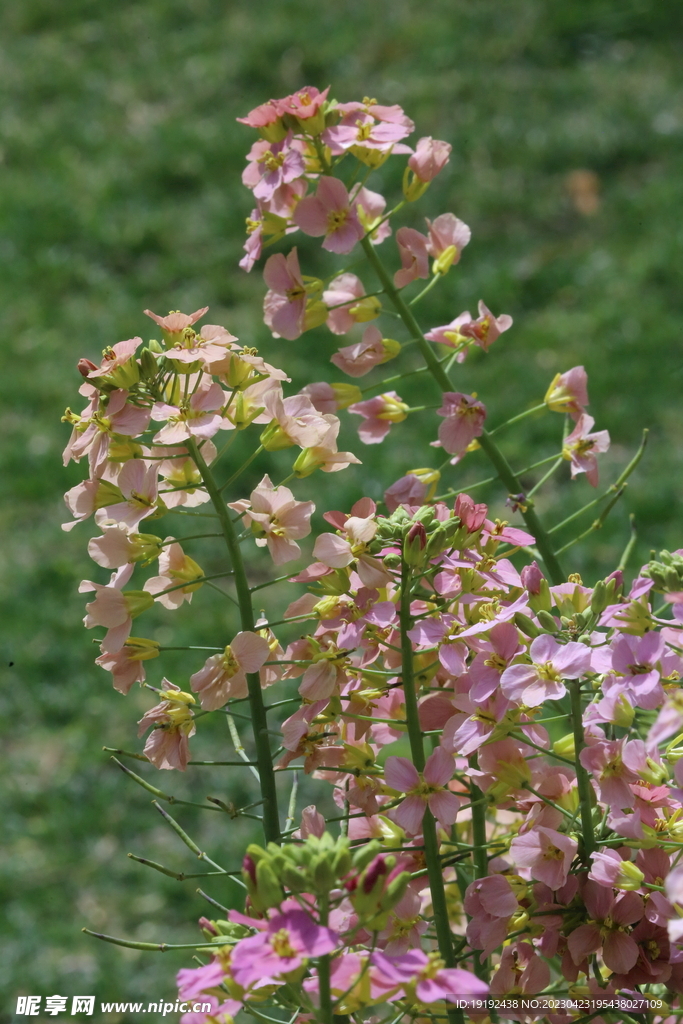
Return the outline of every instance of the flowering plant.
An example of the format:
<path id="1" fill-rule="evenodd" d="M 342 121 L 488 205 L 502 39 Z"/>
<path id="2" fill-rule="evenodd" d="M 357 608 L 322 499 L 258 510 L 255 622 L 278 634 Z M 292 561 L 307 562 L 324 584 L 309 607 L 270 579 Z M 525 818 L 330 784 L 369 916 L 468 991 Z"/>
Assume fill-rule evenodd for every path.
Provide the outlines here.
<path id="1" fill-rule="evenodd" d="M 105 349 L 101 362 L 79 361 L 85 410 L 64 415 L 73 428 L 64 459 L 88 460 L 89 477 L 66 494 L 73 526 L 92 515 L 100 532 L 87 547 L 96 564 L 113 572 L 108 583 L 87 582 L 86 627 L 104 630 L 98 662 L 124 695 L 138 682 L 159 698 L 139 723 L 145 751 L 128 755 L 163 769 L 187 770 L 206 715 L 227 717 L 238 760 L 213 763 L 252 768 L 259 778 L 263 843 L 248 846 L 238 872 L 211 860 L 164 809 L 158 807 L 181 839 L 219 875 L 242 881 L 246 910 L 200 920 L 199 965 L 179 971 L 180 999 L 204 998 L 209 1009 L 184 1014 L 184 1024 L 229 1024 L 241 1010 L 259 1020 L 353 1020 L 528 1020 L 523 1010 L 495 1010 L 485 998 L 516 995 L 651 999 L 678 1007 L 683 989 L 683 703 L 679 678 L 683 669 L 683 551 L 663 552 L 641 569 L 627 593 L 623 579 L 634 538 L 611 573 L 590 587 L 561 565 L 563 551 L 605 522 L 642 455 L 644 442 L 614 484 L 551 529 L 540 520 L 534 495 L 566 461 L 595 488 L 610 435 L 593 429 L 583 366 L 556 375 L 540 404 L 489 431 L 487 405 L 457 389 L 457 369 L 474 345 L 486 352 L 513 323 L 484 305 L 424 331 L 414 309 L 458 265 L 471 230 L 450 211 L 426 222 L 426 232 L 399 226 L 388 270 L 378 251 L 392 248 L 395 217 L 421 197 L 449 160 L 450 145 L 428 137 L 406 144 L 415 127 L 401 108 L 368 100 L 338 103 L 313 87 L 252 110 L 242 122 L 259 132 L 242 179 L 255 196 L 241 267 L 250 272 L 265 249 L 297 232 L 322 239 L 322 249 L 355 259 L 325 280 L 303 273 L 296 246 L 265 260 L 264 319 L 274 338 L 290 341 L 325 323 L 334 336 L 354 335 L 330 359 L 353 382 L 411 349 L 421 364 L 370 384 L 312 382 L 289 394 L 290 377 L 219 325 L 196 326 L 208 311 L 149 315 L 160 331 L 146 346 L 138 336 Z M 279 567 L 300 558 L 315 507 L 287 486 L 314 473 L 335 473 L 361 462 L 357 454 L 339 450 L 340 409 L 359 417 L 359 442 L 379 445 L 407 418 L 431 411 L 440 419 L 432 445 L 446 454 L 439 466 L 410 469 L 384 490 L 383 503 L 364 496 L 347 511 L 326 511 L 307 566 L 252 584 L 246 554 L 252 539 Z M 174 612 L 219 578 L 227 581 L 240 618 L 186 682 L 147 682 L 145 663 L 164 654 L 160 642 L 132 634 L 133 620 L 157 603 Z M 515 473 L 498 443 L 499 432 L 543 408 L 563 415 L 564 432 L 556 454 Z M 519 526 L 501 521 L 454 483 L 437 496 L 439 480 L 476 450 L 489 459 Z M 283 824 L 280 783 L 302 771 L 330 787 L 339 813 L 325 818 L 314 804 L 296 812 L 296 783 Z M 279 484 L 265 474 L 248 496 L 239 490 L 240 475 L 263 453 L 283 452 L 288 472 Z M 279 618 L 255 613 L 254 593 L 274 583 L 306 585 Z M 388 159 L 404 160 L 403 197 L 393 208 L 367 182 Z M 162 517 L 211 516 L 218 533 L 182 536 L 141 531 Z M 204 537 L 220 539 L 230 561 L 225 571 L 206 573 L 185 548 Z M 415 374 L 433 382 L 435 404 L 413 407 L 390 387 Z M 624 1011 L 585 1014 L 577 1003 L 547 1011 L 548 1022 L 632 1020 Z M 557 548 L 555 534 L 597 505 L 599 517 L 578 537 Z M 234 707 L 247 703 L 252 734 L 249 753 L 243 748 Z M 300 679 L 295 693 L 266 706 L 263 690 Z M 254 442 L 242 465 L 231 463 L 232 444 L 242 434 Z M 389 314 L 408 337 L 398 342 L 380 329 Z M 138 589 L 127 589 L 135 569 L 156 565 Z M 371 287 L 354 272 L 362 256 L 377 282 Z M 162 800 L 174 799 L 126 768 L 126 773 Z M 274 731 L 271 709 L 295 706 Z M 168 947 L 101 937 L 142 948 Z M 408 300 L 417 279 L 428 282 Z"/>

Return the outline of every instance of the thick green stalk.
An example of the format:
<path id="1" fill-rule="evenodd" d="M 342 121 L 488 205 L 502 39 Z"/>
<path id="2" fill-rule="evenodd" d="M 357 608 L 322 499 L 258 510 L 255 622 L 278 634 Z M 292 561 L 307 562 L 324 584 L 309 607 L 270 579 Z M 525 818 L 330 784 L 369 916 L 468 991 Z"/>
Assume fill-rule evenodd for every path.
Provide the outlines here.
<path id="1" fill-rule="evenodd" d="M 333 1024 L 334 1019 L 331 986 L 331 963 L 329 954 L 318 957 L 318 977 L 321 1024 Z M 320 896 L 319 900 L 320 916 L 320 925 L 327 927 L 329 916 L 329 896 Z"/>
<path id="2" fill-rule="evenodd" d="M 423 773 L 426 762 L 414 679 L 412 642 L 408 634 L 413 625 L 410 611 L 411 597 L 411 569 L 403 562 L 400 610 L 400 622 L 402 661 L 402 676 L 408 733 L 413 762 L 418 772 Z M 435 927 L 440 956 L 448 968 L 457 966 L 453 946 L 435 821 L 431 811 L 427 808 L 423 821 L 423 833 L 424 853 L 433 907 Z M 463 1024 L 464 1019 L 461 1011 L 449 1006 L 448 1013 L 451 1024 Z"/>
<path id="3" fill-rule="evenodd" d="M 263 825 L 266 842 L 280 843 L 281 839 L 275 777 L 270 750 L 267 717 L 263 699 L 259 672 L 246 674 L 261 794 L 263 801 Z M 253 631 L 255 622 L 250 589 L 238 540 L 229 512 L 211 472 L 194 441 L 190 440 L 188 445 L 219 519 L 232 565 L 240 612 L 241 628 L 246 631 Z"/>
<path id="4" fill-rule="evenodd" d="M 395 287 L 390 276 L 367 236 L 361 243 L 368 259 L 384 287 L 385 292 L 411 334 L 415 338 L 429 370 L 443 392 L 453 391 L 453 385 L 443 367 L 432 350 L 411 310 Z M 531 503 L 522 514 L 526 524 L 535 538 L 538 549 L 553 583 L 557 585 L 566 582 L 566 577 L 556 556 L 549 537 Z M 492 463 L 499 478 L 510 494 L 520 493 L 521 486 L 505 457 L 488 432 L 484 431 L 478 440 L 482 449 Z"/>
<path id="5" fill-rule="evenodd" d="M 583 842 L 586 860 L 590 858 L 596 847 L 592 816 L 592 789 L 588 774 L 580 761 L 580 754 L 585 745 L 582 715 L 581 693 L 580 682 L 572 679 L 569 683 L 571 702 L 571 710 L 575 751 L 575 764 L 583 837 Z"/>

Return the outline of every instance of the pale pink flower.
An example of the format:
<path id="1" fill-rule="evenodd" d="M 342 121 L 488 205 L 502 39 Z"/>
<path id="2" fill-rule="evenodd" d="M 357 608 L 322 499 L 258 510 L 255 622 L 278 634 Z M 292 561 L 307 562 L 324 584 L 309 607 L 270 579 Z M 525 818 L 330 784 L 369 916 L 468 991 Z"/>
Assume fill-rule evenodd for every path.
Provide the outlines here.
<path id="1" fill-rule="evenodd" d="M 98 509 L 95 514 L 96 523 L 100 528 L 115 523 L 122 523 L 131 530 L 135 530 L 143 519 L 153 514 L 157 509 L 158 492 L 156 467 L 147 463 L 144 459 L 131 459 L 122 466 L 117 478 L 117 484 L 123 500 Z"/>
<path id="2" fill-rule="evenodd" d="M 149 423 L 150 411 L 149 407 L 139 407 L 128 403 L 129 392 L 123 388 L 111 392 L 106 403 L 102 401 L 98 410 L 95 399 L 84 413 L 80 423 L 88 423 L 83 433 L 76 431 L 64 453 L 64 465 L 72 458 L 77 462 L 87 453 L 92 477 L 100 475 L 100 471 L 107 459 L 111 436 L 117 434 L 132 438 L 138 436 L 145 431 Z"/>
<path id="3" fill-rule="evenodd" d="M 510 918 L 519 911 L 518 901 L 507 877 L 499 874 L 495 874 L 473 881 L 466 889 L 463 908 L 470 919 L 467 926 L 467 940 L 471 947 L 482 951 L 482 956 L 486 958 L 501 945 L 507 935 Z"/>
<path id="4" fill-rule="evenodd" d="M 347 103 L 339 104 L 336 109 L 343 115 L 343 124 L 357 124 L 355 118 L 357 114 L 365 114 L 382 123 L 397 125 L 403 128 L 405 134 L 410 134 L 414 129 L 414 123 L 405 113 L 402 107 L 397 104 L 389 106 L 378 104 L 371 99 L 365 98 L 361 101 L 352 101 Z"/>
<path id="5" fill-rule="evenodd" d="M 300 828 L 295 831 L 292 835 L 292 839 L 304 841 L 310 836 L 322 837 L 326 830 L 326 822 L 324 816 L 319 812 L 313 803 L 304 808 L 301 813 L 301 821 Z"/>
<path id="6" fill-rule="evenodd" d="M 124 523 L 115 523 L 114 525 L 104 526 L 102 535 L 91 539 L 88 544 L 88 554 L 100 566 L 111 569 L 119 568 L 129 562 L 148 562 L 155 558 L 160 551 L 161 540 L 156 535 L 135 533 Z"/>
<path id="7" fill-rule="evenodd" d="M 362 402 L 349 406 L 348 412 L 363 417 L 363 422 L 358 429 L 360 439 L 366 444 L 376 444 L 381 442 L 389 433 L 392 423 L 402 422 L 407 416 L 408 406 L 402 401 L 396 392 L 391 391 Z"/>
<path id="8" fill-rule="evenodd" d="M 376 318 L 381 310 L 381 304 L 377 297 L 365 298 L 365 287 L 362 282 L 355 274 L 345 273 L 333 279 L 328 287 L 323 293 L 322 300 L 329 309 L 327 325 L 334 334 L 342 335 L 347 333 L 355 324 L 369 321 Z"/>
<path id="9" fill-rule="evenodd" d="M 201 582 L 195 582 L 204 578 L 204 572 L 194 560 L 185 554 L 180 543 L 171 543 L 173 537 L 166 537 L 159 558 L 159 575 L 148 579 L 143 587 L 147 593 L 155 595 L 154 599 L 170 610 L 175 610 L 185 602 L 191 602 L 193 593 L 202 586 Z"/>
<path id="10" fill-rule="evenodd" d="M 365 329 L 361 341 L 353 345 L 343 347 L 331 356 L 331 362 L 348 375 L 355 378 L 360 377 L 371 371 L 374 367 L 388 360 L 387 351 L 380 331 L 375 325 L 371 325 Z"/>
<path id="11" fill-rule="evenodd" d="M 422 777 L 411 761 L 404 757 L 390 756 L 385 761 L 385 784 L 393 789 L 406 794 L 406 798 L 391 813 L 391 817 L 410 835 L 417 835 L 420 831 L 427 806 L 441 826 L 446 829 L 455 823 L 461 800 L 447 788 L 455 769 L 455 759 L 441 747 L 437 747 L 427 759 Z"/>
<path id="12" fill-rule="evenodd" d="M 464 362 L 467 354 L 468 337 L 460 332 L 461 327 L 472 322 L 470 313 L 466 310 L 448 324 L 434 328 L 425 334 L 426 340 L 445 345 L 451 348 L 460 348 L 456 356 L 456 361 L 460 363 Z"/>
<path id="13" fill-rule="evenodd" d="M 301 550 L 296 541 L 308 535 L 311 531 L 310 518 L 316 506 L 310 501 L 304 502 L 296 501 L 288 488 L 282 486 L 274 488 L 268 475 L 265 475 L 256 489 L 251 493 L 249 501 L 243 500 L 234 503 L 230 503 L 230 507 L 239 512 L 243 512 L 245 525 L 251 525 L 258 546 L 267 546 L 275 564 L 280 565 L 299 557 Z"/>
<path id="14" fill-rule="evenodd" d="M 107 633 L 101 645 L 102 651 L 108 654 L 117 653 L 123 646 L 130 633 L 133 618 L 149 608 L 153 602 L 153 597 L 144 591 L 122 591 L 134 571 L 134 565 L 129 563 L 111 575 L 109 584 L 101 585 L 85 580 L 79 586 L 79 593 L 96 591 L 96 599 L 86 605 L 85 627 L 89 629 L 98 626 L 107 627 Z"/>
<path id="15" fill-rule="evenodd" d="M 129 637 L 119 651 L 112 654 L 104 651 L 95 661 L 97 665 L 112 674 L 112 683 L 115 689 L 124 695 L 128 693 L 135 682 L 144 682 L 146 677 L 143 662 L 159 656 L 160 646 L 158 642 L 144 638 Z"/>
<path id="16" fill-rule="evenodd" d="M 610 445 L 610 437 L 609 432 L 605 430 L 594 433 L 590 433 L 595 422 L 594 418 L 583 412 L 577 420 L 575 428 L 565 439 L 563 443 L 562 454 L 564 458 L 571 462 L 571 474 L 572 480 L 581 473 L 585 473 L 590 484 L 595 487 L 598 485 L 598 468 L 596 456 L 607 451 Z"/>
<path id="17" fill-rule="evenodd" d="M 589 404 L 587 389 L 587 375 L 583 366 L 577 366 L 561 374 L 556 374 L 547 390 L 544 400 L 549 409 L 554 411 L 569 414 L 575 422 L 585 411 L 585 406 Z"/>
<path id="18" fill-rule="evenodd" d="M 471 236 L 471 231 L 469 227 L 452 213 L 444 213 L 432 221 L 427 219 L 428 233 L 427 252 L 435 260 L 434 271 L 444 274 L 452 265 L 458 264 L 463 249 L 469 243 Z"/>
<path id="19" fill-rule="evenodd" d="M 210 307 L 204 307 L 189 315 L 184 314 L 179 311 L 173 311 L 163 318 L 149 310 L 144 310 L 145 315 L 149 316 L 155 323 L 161 327 L 165 335 L 175 343 L 178 339 L 173 335 L 180 335 L 187 328 L 191 326 L 205 315 Z"/>
<path id="20" fill-rule="evenodd" d="M 424 137 L 419 139 L 416 145 L 414 154 L 408 159 L 408 166 L 419 180 L 423 182 L 431 182 L 441 171 L 449 161 L 452 147 L 449 143 L 429 137 Z"/>
<path id="21" fill-rule="evenodd" d="M 509 329 L 513 323 L 512 317 L 506 314 L 495 317 L 481 299 L 478 304 L 479 317 L 475 320 L 471 320 L 460 325 L 460 333 L 464 336 L 472 339 L 476 345 L 486 351 L 501 334 Z"/>
<path id="22" fill-rule="evenodd" d="M 151 415 L 155 421 L 167 421 L 154 437 L 154 443 L 177 444 L 190 438 L 206 439 L 212 437 L 222 426 L 222 410 L 229 398 L 219 384 L 213 381 L 210 375 L 202 373 L 199 385 L 188 399 L 175 406 L 161 401 L 154 404 Z M 191 385 L 195 382 L 191 376 Z"/>
<path id="23" fill-rule="evenodd" d="M 479 1000 L 488 995 L 490 986 L 468 971 L 458 968 L 447 968 L 438 966 L 444 961 L 438 961 L 438 953 L 428 954 L 420 949 L 414 949 L 402 955 L 390 957 L 377 950 L 370 956 L 373 964 L 372 975 L 374 981 L 381 981 L 387 986 L 399 984 L 403 986 L 415 986 L 415 995 L 419 1001 L 428 1004 L 443 1000 L 461 1003 L 471 1000 Z"/>
<path id="24" fill-rule="evenodd" d="M 341 424 L 339 418 L 331 414 L 324 414 L 323 418 L 327 420 L 329 425 L 327 433 L 320 439 L 319 443 L 311 447 L 304 448 L 293 464 L 293 469 L 298 478 L 302 478 L 309 475 L 318 468 L 325 472 L 337 472 L 352 464 L 361 464 L 360 460 L 352 452 L 339 452 L 337 446 L 337 438 Z"/>
<path id="25" fill-rule="evenodd" d="M 134 358 L 136 350 L 142 342 L 142 338 L 137 337 L 122 341 L 104 350 L 102 360 L 99 366 L 91 370 L 87 374 L 88 378 L 95 378 L 114 375 L 116 370 L 122 369 Z M 133 381 L 127 383 L 135 382 L 139 377 L 135 370 Z"/>
<path id="26" fill-rule="evenodd" d="M 381 194 L 370 190 L 364 186 L 359 189 L 352 190 L 352 194 L 356 212 L 367 236 L 373 245 L 382 244 L 380 243 L 393 233 L 389 219 L 383 220 L 384 211 L 386 206 L 386 200 Z"/>
<path id="27" fill-rule="evenodd" d="M 418 278 L 429 278 L 429 259 L 427 245 L 428 239 L 414 228 L 402 227 L 397 232 L 396 237 L 402 268 L 394 274 L 394 283 L 397 288 L 402 288 Z"/>
<path id="28" fill-rule="evenodd" d="M 638 770 L 645 758 L 640 756 L 643 751 L 622 739 L 613 741 L 598 741 L 583 749 L 579 756 L 582 765 L 589 771 L 598 791 L 600 799 L 611 807 L 620 809 L 634 807 L 635 795 L 630 783 L 640 782 Z"/>
<path id="29" fill-rule="evenodd" d="M 505 946 L 502 951 L 500 964 L 491 981 L 490 993 L 502 995 L 513 992 L 523 994 L 527 993 L 535 995 L 544 990 L 550 981 L 550 968 L 535 949 L 531 942 L 519 940 L 513 944 Z"/>
<path id="30" fill-rule="evenodd" d="M 73 521 L 62 524 L 62 530 L 69 532 L 78 524 L 94 513 L 97 509 L 121 502 L 125 499 L 115 482 L 121 468 L 119 464 L 106 462 L 102 471 L 102 477 L 85 480 L 65 493 L 64 498 L 66 504 L 74 517 Z"/>
<path id="31" fill-rule="evenodd" d="M 339 155 L 349 149 L 374 150 L 387 155 L 392 151 L 396 153 L 412 152 L 409 147 L 400 144 L 400 140 L 406 137 L 412 131 L 412 127 L 408 128 L 404 122 L 408 120 L 404 115 L 397 121 L 382 120 L 376 123 L 373 114 L 368 111 L 348 112 L 340 124 L 326 129 L 322 136 L 323 141 L 328 145 L 334 155 Z"/>
<path id="32" fill-rule="evenodd" d="M 167 356 L 179 362 L 190 364 L 198 361 L 202 363 L 210 370 L 209 364 L 224 362 L 230 350 L 239 350 L 239 346 L 234 343 L 239 340 L 220 325 L 204 325 L 199 334 L 189 330 L 184 331 L 182 336 L 167 352 Z"/>
<path id="33" fill-rule="evenodd" d="M 273 333 L 289 340 L 295 340 L 303 333 L 305 324 L 306 302 L 306 289 L 301 276 L 296 246 L 286 257 L 280 253 L 271 256 L 266 262 L 263 273 L 264 280 L 269 290 L 264 299 L 264 321 Z"/>
<path id="34" fill-rule="evenodd" d="M 439 439 L 444 449 L 451 454 L 464 452 L 472 441 L 482 434 L 486 417 L 486 409 L 484 405 L 473 397 L 460 393 L 445 392 L 443 396 L 443 406 L 437 410 L 437 414 L 446 418 L 439 428 Z"/>
<path id="35" fill-rule="evenodd" d="M 270 100 L 250 111 L 245 118 L 236 118 L 237 121 L 258 129 L 265 138 L 275 141 L 287 135 L 287 130 L 282 126 L 281 115 L 281 100 Z"/>
<path id="36" fill-rule="evenodd" d="M 306 394 L 294 395 L 284 399 L 280 390 L 272 389 L 264 394 L 265 411 L 270 416 L 271 422 L 261 436 L 261 442 L 268 451 L 279 450 L 296 445 L 302 448 L 314 447 L 319 444 L 329 431 L 329 421 L 320 414 Z"/>
<path id="37" fill-rule="evenodd" d="M 561 646 L 554 637 L 544 634 L 534 639 L 528 651 L 533 664 L 515 664 L 508 667 L 502 674 L 500 682 L 502 692 L 509 699 L 534 708 L 549 699 L 559 700 L 566 692 L 563 678 L 578 679 L 591 668 L 591 649 L 582 643 L 574 642 Z"/>
<path id="38" fill-rule="evenodd" d="M 594 851 L 591 855 L 591 868 L 588 877 L 600 885 L 611 889 L 616 887 L 628 890 L 640 889 L 645 877 L 642 871 L 627 858 L 625 860 L 616 850 L 610 849 Z"/>
<path id="39" fill-rule="evenodd" d="M 221 708 L 231 699 L 241 699 L 248 695 L 247 673 L 256 673 L 270 657 L 270 646 L 265 638 L 251 631 L 244 631 L 237 634 L 222 654 L 216 654 L 208 658 L 203 667 L 189 678 L 192 691 L 198 693 L 202 708 L 211 711 Z"/>
<path id="40" fill-rule="evenodd" d="M 365 233 L 345 186 L 341 180 L 324 175 L 319 181 L 315 196 L 303 198 L 298 204 L 294 214 L 294 221 L 306 234 L 314 236 L 325 236 L 323 248 L 339 254 L 349 253 Z"/>
<path id="41" fill-rule="evenodd" d="M 316 540 L 313 551 L 314 558 L 331 568 L 344 568 L 355 561 L 357 571 L 363 583 L 369 587 L 383 587 L 392 579 L 380 560 L 366 553 L 366 547 L 376 534 L 377 525 L 374 519 L 374 506 L 371 514 L 365 517 L 355 515 L 347 516 L 340 528 L 343 535 L 328 533 L 320 534 Z"/>
<path id="42" fill-rule="evenodd" d="M 389 514 L 393 513 L 400 505 L 422 505 L 428 490 L 428 485 L 416 473 L 409 473 L 400 478 L 385 491 L 383 497 Z"/>
<path id="43" fill-rule="evenodd" d="M 167 679 L 163 679 L 159 696 L 163 698 L 160 703 L 148 711 L 139 722 L 138 736 L 142 735 L 149 727 L 153 727 L 144 748 L 144 752 L 150 762 L 160 769 L 172 769 L 185 770 L 189 759 L 189 738 L 194 735 L 196 728 L 191 708 L 195 701 L 191 694 L 182 691 Z"/>
<path id="44" fill-rule="evenodd" d="M 248 154 L 248 163 L 242 175 L 242 181 L 245 186 L 253 190 L 254 196 L 257 200 L 265 202 L 271 199 L 275 191 L 281 186 L 292 182 L 304 174 L 305 167 L 302 153 L 303 144 L 289 133 L 285 138 L 274 143 L 263 140 L 256 141 Z"/>
<path id="45" fill-rule="evenodd" d="M 566 882 L 570 868 L 579 844 L 569 837 L 550 828 L 540 826 L 516 836 L 512 841 L 510 847 L 510 857 L 516 866 L 529 869 L 532 877 L 546 884 L 552 890 L 558 889 Z"/>

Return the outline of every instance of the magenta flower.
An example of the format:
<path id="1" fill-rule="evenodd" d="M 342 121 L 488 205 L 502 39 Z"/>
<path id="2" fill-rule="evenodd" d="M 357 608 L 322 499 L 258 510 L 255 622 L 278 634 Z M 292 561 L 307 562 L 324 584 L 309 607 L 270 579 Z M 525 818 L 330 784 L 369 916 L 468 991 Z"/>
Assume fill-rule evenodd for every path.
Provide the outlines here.
<path id="1" fill-rule="evenodd" d="M 261 925 L 263 929 L 259 934 L 240 940 L 233 948 L 231 959 L 231 971 L 235 980 L 241 987 L 248 988 L 256 983 L 261 984 L 281 981 L 283 977 L 305 965 L 308 959 L 331 953 L 340 944 L 337 935 L 329 928 L 318 925 L 309 914 L 302 910 L 290 910 L 283 914 L 279 912 Z"/>
<path id="2" fill-rule="evenodd" d="M 459 798 L 446 787 L 453 777 L 455 766 L 454 757 L 441 747 L 437 747 L 426 761 L 424 772 L 420 776 L 411 761 L 404 757 L 390 756 L 385 761 L 385 783 L 393 789 L 406 794 L 405 799 L 391 813 L 391 817 L 411 836 L 420 832 L 425 811 L 429 809 L 443 828 L 448 828 L 455 822 L 460 804 Z"/>
<path id="3" fill-rule="evenodd" d="M 569 837 L 553 829 L 540 826 L 516 836 L 512 841 L 510 848 L 510 857 L 516 866 L 529 869 L 532 877 L 544 883 L 552 890 L 558 889 L 566 882 L 570 868 L 579 844 Z"/>
<path id="4" fill-rule="evenodd" d="M 535 707 L 550 699 L 560 699 L 566 692 L 563 678 L 577 679 L 590 669 L 591 657 L 591 650 L 583 644 L 574 641 L 561 646 L 553 636 L 541 635 L 532 642 L 529 652 L 533 664 L 514 664 L 505 669 L 501 677 L 501 689 L 505 696 L 529 707 Z"/>
<path id="5" fill-rule="evenodd" d="M 264 280 L 269 289 L 264 300 L 264 319 L 267 325 L 275 335 L 291 340 L 298 338 L 304 332 L 306 305 L 306 289 L 301 276 L 296 246 L 286 257 L 280 253 L 271 256 L 266 262 L 263 273 Z"/>
<path id="6" fill-rule="evenodd" d="M 414 154 L 408 159 L 408 166 L 421 182 L 431 182 L 441 171 L 449 161 L 452 147 L 449 143 L 428 137 L 424 137 L 418 140 Z"/>
<path id="7" fill-rule="evenodd" d="M 362 402 L 355 403 L 349 407 L 348 411 L 353 414 L 362 416 L 364 421 L 358 429 L 360 440 L 367 444 L 374 444 L 381 443 L 389 432 L 392 424 L 401 422 L 407 418 L 408 407 L 400 398 L 396 392 L 391 391 Z"/>
<path id="8" fill-rule="evenodd" d="M 323 248 L 339 254 L 348 254 L 365 234 L 344 184 L 336 178 L 327 176 L 320 179 L 315 196 L 305 198 L 300 201 L 294 213 L 294 222 L 307 234 L 313 236 L 325 236 Z"/>
<path id="9" fill-rule="evenodd" d="M 402 288 L 418 278 L 429 278 L 429 259 L 427 245 L 428 239 L 414 228 L 402 227 L 397 232 L 396 237 L 402 268 L 394 274 L 394 283 L 397 288 Z"/>
<path id="10" fill-rule="evenodd" d="M 464 452 L 472 441 L 482 434 L 486 417 L 486 409 L 484 405 L 473 397 L 460 393 L 445 392 L 443 396 L 443 406 L 437 410 L 437 414 L 446 418 L 439 428 L 439 439 L 444 449 L 451 454 Z"/>
<path id="11" fill-rule="evenodd" d="M 598 484 L 598 469 L 596 455 L 606 452 L 610 445 L 610 437 L 609 432 L 605 430 L 594 433 L 590 433 L 594 424 L 594 418 L 584 413 L 579 416 L 574 430 L 564 439 L 562 453 L 563 457 L 571 463 L 571 476 L 573 480 L 578 475 L 585 472 L 589 483 L 595 488 Z"/>
<path id="12" fill-rule="evenodd" d="M 392 984 L 413 988 L 419 1002 L 432 1003 L 439 1000 L 454 1001 L 481 998 L 489 993 L 489 985 L 469 972 L 458 968 L 446 968 L 438 953 L 427 954 L 420 949 L 414 949 L 404 954 L 391 957 L 379 951 L 375 951 L 371 956 L 373 979 L 388 985 Z"/>

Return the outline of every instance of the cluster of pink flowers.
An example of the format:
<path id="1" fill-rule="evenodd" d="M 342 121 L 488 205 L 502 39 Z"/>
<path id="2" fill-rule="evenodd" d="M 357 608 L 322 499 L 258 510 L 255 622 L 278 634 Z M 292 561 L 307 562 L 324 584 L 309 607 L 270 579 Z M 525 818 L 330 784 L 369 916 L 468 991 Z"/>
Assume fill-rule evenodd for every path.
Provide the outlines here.
<path id="1" fill-rule="evenodd" d="M 210 1001 L 211 1011 L 185 1015 L 183 1024 L 231 1024 L 239 1010 L 276 1006 L 294 1020 L 332 1023 L 332 1013 L 385 1022 L 447 1016 L 453 1024 L 486 1018 L 475 1002 L 490 994 L 647 995 L 680 1007 L 683 991 L 683 696 L 683 549 L 651 560 L 628 587 L 621 567 L 592 586 L 561 571 L 529 496 L 510 492 L 507 503 L 526 520 L 514 526 L 457 488 L 435 497 L 440 473 L 479 448 L 493 452 L 487 408 L 477 395 L 458 391 L 447 373 L 474 345 L 486 352 L 513 321 L 484 305 L 422 333 L 401 292 L 419 279 L 435 286 L 460 260 L 471 230 L 450 211 L 426 221 L 426 234 L 406 225 L 395 231 L 394 272 L 385 269 L 377 252 L 393 232 L 386 198 L 366 187 L 369 174 L 393 155 L 405 161 L 401 207 L 418 199 L 449 161 L 450 145 L 428 137 L 407 145 L 414 126 L 401 108 L 368 100 L 339 104 L 312 87 L 256 108 L 242 122 L 259 132 L 242 179 L 255 196 L 243 266 L 250 271 L 266 246 L 300 230 L 335 255 L 363 250 L 382 287 L 374 292 L 346 268 L 324 280 L 302 274 L 296 247 L 265 261 L 264 320 L 275 338 L 293 340 L 316 326 L 353 339 L 330 356 L 333 365 L 355 381 L 401 353 L 404 344 L 383 334 L 376 322 L 391 303 L 440 388 L 431 446 L 446 453 L 445 463 L 411 470 L 385 489 L 382 504 L 363 496 L 347 512 L 327 510 L 306 562 L 287 576 L 299 595 L 260 619 L 254 613 L 245 558 L 252 542 L 278 567 L 300 558 L 316 507 L 286 486 L 295 479 L 360 463 L 355 454 L 337 450 L 340 409 L 360 418 L 359 440 L 378 445 L 416 410 L 383 380 L 361 391 L 356 383 L 312 382 L 287 395 L 288 376 L 219 325 L 195 326 L 208 309 L 152 317 L 161 340 L 130 339 L 105 350 L 100 364 L 81 359 L 83 412 L 64 414 L 73 429 L 64 460 L 88 460 L 89 476 L 65 495 L 74 526 L 91 516 L 100 532 L 87 546 L 94 563 L 112 573 L 108 582 L 87 582 L 86 627 L 104 630 L 98 662 L 124 695 L 137 683 L 157 692 L 157 702 L 139 721 L 146 759 L 158 768 L 186 771 L 201 718 L 250 700 L 256 757 L 263 758 L 266 712 L 260 691 L 277 684 L 295 706 L 280 724 L 280 751 L 260 765 L 264 809 L 275 799 L 263 776 L 300 770 L 329 786 L 340 824 L 335 839 L 315 805 L 304 809 L 296 826 L 247 851 L 242 870 L 247 912 L 201 923 L 209 962 L 179 972 L 180 999 Z M 158 641 L 131 635 L 133 620 L 156 604 L 172 612 L 190 603 L 197 590 L 222 575 L 234 589 L 242 628 L 228 630 L 182 686 L 164 677 L 156 687 L 147 682 L 144 663 L 164 653 Z M 556 458 L 597 486 L 599 456 L 610 447 L 607 430 L 593 432 L 585 369 L 577 366 L 554 377 L 541 404 L 569 418 Z M 162 515 L 188 516 L 209 501 L 232 560 L 227 572 L 207 574 L 176 536 L 150 532 Z M 239 492 L 238 476 L 261 451 L 284 453 L 288 472 Z M 256 443 L 245 465 L 221 469 L 234 431 L 248 431 Z M 491 459 L 508 491 L 517 480 L 496 448 Z M 547 1024 L 568 1024 L 582 1015 L 569 1009 L 547 1014 Z M 137 589 L 127 589 L 136 568 L 153 567 Z M 342 161 L 352 172 L 344 183 L 335 173 Z M 535 545 L 545 561 L 545 572 L 528 550 Z"/>

